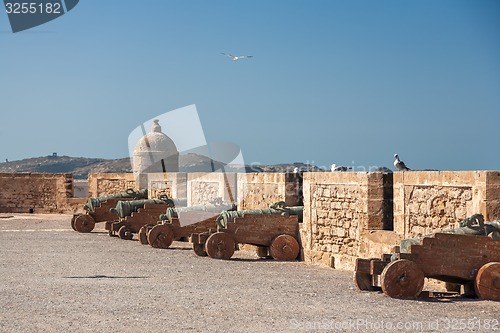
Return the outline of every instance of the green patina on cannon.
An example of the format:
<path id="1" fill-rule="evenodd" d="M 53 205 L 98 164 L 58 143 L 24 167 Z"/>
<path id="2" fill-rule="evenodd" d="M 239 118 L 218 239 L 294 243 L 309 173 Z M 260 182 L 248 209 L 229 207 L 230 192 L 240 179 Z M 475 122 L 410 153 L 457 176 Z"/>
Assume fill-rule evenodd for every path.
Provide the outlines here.
<path id="1" fill-rule="evenodd" d="M 177 208 L 168 207 L 166 213 L 159 216 L 161 220 L 155 225 L 144 225 L 139 232 L 139 241 L 143 244 L 148 244 L 156 248 L 169 248 L 174 239 L 187 239 L 191 234 L 207 232 L 212 228 L 216 227 L 216 219 L 221 212 L 225 210 L 235 210 L 236 206 L 232 203 L 223 203 L 222 200 L 214 200 L 211 204 Z"/>
<path id="2" fill-rule="evenodd" d="M 460 222 L 458 228 L 446 229 L 439 232 L 441 233 L 465 235 L 488 236 L 495 240 L 500 240 L 500 221 L 484 222 L 484 218 L 482 214 L 475 214 Z M 409 249 L 411 245 L 416 245 L 420 243 L 423 238 L 432 237 L 434 236 L 434 234 L 430 234 L 422 237 L 412 238 L 405 239 L 400 242 L 400 253 L 409 253 Z"/>
<path id="3" fill-rule="evenodd" d="M 413 298 L 434 295 L 455 295 L 462 292 L 469 297 L 476 296 L 482 299 L 500 301 L 500 221 L 485 223 L 483 215 L 475 214 L 460 222 L 458 228 L 448 229 L 418 238 L 403 239 L 394 249 L 392 254 L 383 254 L 381 259 L 375 258 L 366 259 L 358 258 L 356 262 L 356 271 L 354 275 L 354 281 L 358 289 L 367 291 L 382 290 L 386 295 L 396 298 Z M 424 284 L 424 278 L 432 278 L 446 282 L 447 292 L 422 291 Z"/>
<path id="4" fill-rule="evenodd" d="M 248 244 L 256 246 L 257 256 L 262 257 L 270 256 L 277 260 L 295 260 L 301 251 L 298 240 L 299 220 L 302 216 L 303 206 L 287 207 L 284 202 L 278 202 L 267 209 L 259 209 L 239 211 L 223 211 L 216 219 L 217 229 L 211 229 L 207 232 L 191 234 L 190 239 L 194 251 L 197 255 L 220 259 L 229 259 L 233 255 L 236 244 Z"/>
<path id="5" fill-rule="evenodd" d="M 145 205 L 163 205 L 167 204 L 171 207 L 175 206 L 173 200 L 168 198 L 166 197 L 161 197 L 157 199 L 131 200 L 133 201 L 118 201 L 116 207 L 110 208 L 110 212 L 116 214 L 120 218 L 124 218 L 133 214 L 131 213 L 137 212 L 139 209 L 144 208 Z"/>
<path id="6" fill-rule="evenodd" d="M 223 203 L 219 204 L 199 205 L 193 206 L 176 208 L 178 207 L 171 207 L 167 208 L 166 213 L 159 215 L 160 220 L 172 221 L 172 218 L 179 218 L 179 213 L 194 212 L 204 212 L 220 214 L 223 211 L 232 211 L 236 210 L 236 206 L 232 203 Z"/>
<path id="7" fill-rule="evenodd" d="M 89 198 L 86 204 L 84 205 L 85 213 L 74 214 L 71 220 L 71 227 L 76 231 L 84 233 L 92 232 L 97 222 L 103 222 L 115 219 L 115 214 L 110 213 L 109 209 L 116 206 L 117 202 L 120 200 L 132 200 L 136 199 L 147 198 L 147 189 L 143 190 L 136 190 L 129 188 L 125 192 L 109 195 Z"/>
<path id="8" fill-rule="evenodd" d="M 94 211 L 98 206 L 99 208 L 102 203 L 111 199 L 131 199 L 135 200 L 147 198 L 148 194 L 148 189 L 139 190 L 135 190 L 129 187 L 125 192 L 122 192 L 114 194 L 96 197 L 88 199 L 87 204 L 84 205 L 84 209 L 87 211 Z"/>
<path id="9" fill-rule="evenodd" d="M 298 221 L 302 223 L 303 213 L 303 206 L 297 206 L 287 207 L 284 202 L 281 201 L 274 204 L 267 209 L 241 210 L 243 211 L 223 211 L 216 220 L 219 227 L 224 228 L 226 227 L 228 222 L 234 222 L 235 218 L 242 217 L 246 215 L 271 215 L 294 216 L 298 216 Z"/>
<path id="10" fill-rule="evenodd" d="M 124 201 L 118 201 L 115 207 L 110 209 L 111 213 L 115 214 L 115 220 L 106 222 L 105 229 L 108 230 L 110 236 L 114 236 L 117 231 L 121 239 L 129 240 L 133 238 L 133 234 L 138 232 L 144 225 L 155 224 L 158 220 L 158 216 L 169 207 L 174 207 L 174 200 L 173 200 L 165 195 L 160 195 L 158 199 Z M 116 215 L 119 219 L 116 220 Z"/>

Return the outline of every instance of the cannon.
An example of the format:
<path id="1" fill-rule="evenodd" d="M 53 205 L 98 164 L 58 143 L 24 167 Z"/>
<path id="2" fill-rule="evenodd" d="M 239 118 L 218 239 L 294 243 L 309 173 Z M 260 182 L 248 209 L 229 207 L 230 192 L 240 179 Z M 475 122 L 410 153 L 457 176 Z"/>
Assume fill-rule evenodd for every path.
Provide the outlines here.
<path id="1" fill-rule="evenodd" d="M 131 215 L 132 213 L 136 212 L 145 205 L 150 205 L 165 204 L 170 207 L 174 207 L 174 201 L 165 196 L 154 199 L 135 200 L 129 201 L 118 201 L 115 207 L 109 209 L 110 212 L 116 214 L 120 218 L 124 218 Z"/>
<path id="2" fill-rule="evenodd" d="M 103 196 L 89 198 L 83 208 L 87 211 L 83 214 L 74 214 L 71 220 L 71 226 L 73 230 L 84 233 L 90 232 L 95 228 L 95 223 L 108 221 L 114 219 L 115 215 L 109 211 L 109 209 L 115 207 L 118 201 L 122 200 L 135 200 L 145 198 L 147 198 L 147 189 L 143 190 L 136 190 L 129 188 L 124 192 Z"/>
<path id="3" fill-rule="evenodd" d="M 222 210 L 235 210 L 236 206 L 231 203 L 216 203 L 218 204 L 203 205 L 178 208 L 167 207 L 166 213 L 159 216 L 160 220 L 157 225 L 144 225 L 139 232 L 139 239 L 142 244 L 148 244 L 156 248 L 168 248 L 172 243 L 174 239 L 187 239 L 193 233 L 198 233 L 205 232 L 212 228 L 216 227 L 216 219 Z"/>
<path id="4" fill-rule="evenodd" d="M 111 237 L 117 234 L 121 239 L 130 240 L 132 239 L 134 233 L 138 233 L 141 227 L 148 224 L 156 223 L 158 216 L 168 208 L 173 206 L 174 204 L 173 200 L 162 195 L 159 199 L 124 201 L 118 201 L 115 207 L 110 209 L 110 212 L 115 214 L 115 220 L 106 221 L 105 228 Z"/>
<path id="5" fill-rule="evenodd" d="M 483 216 L 478 213 L 462 222 L 460 227 L 456 229 L 450 229 L 418 239 L 406 239 L 393 249 L 393 253 L 385 254 L 380 258 L 363 259 L 358 257 L 354 277 L 354 283 L 359 290 L 366 291 L 374 291 L 378 290 L 393 298 L 415 298 L 427 295 L 433 295 L 433 292 L 423 292 L 424 278 L 432 278 L 446 282 L 447 291 L 452 294 L 459 292 L 462 288 L 467 296 L 477 296 L 482 299 L 500 301 L 500 221 L 494 221 L 490 223 L 484 223 Z M 436 293 L 443 296 L 449 293 Z"/>
<path id="6" fill-rule="evenodd" d="M 234 253 L 235 246 L 240 243 L 253 245 L 257 246 L 257 255 L 262 258 L 270 255 L 273 259 L 288 261 L 296 259 L 300 251 L 298 240 L 299 218 L 303 210 L 302 206 L 292 207 L 287 207 L 280 203 L 273 208 L 257 210 L 231 211 L 224 211 L 216 219 L 217 227 L 202 233 L 193 233 L 190 238 L 195 253 L 200 256 L 207 255 L 212 258 L 221 259 L 230 259 Z"/>

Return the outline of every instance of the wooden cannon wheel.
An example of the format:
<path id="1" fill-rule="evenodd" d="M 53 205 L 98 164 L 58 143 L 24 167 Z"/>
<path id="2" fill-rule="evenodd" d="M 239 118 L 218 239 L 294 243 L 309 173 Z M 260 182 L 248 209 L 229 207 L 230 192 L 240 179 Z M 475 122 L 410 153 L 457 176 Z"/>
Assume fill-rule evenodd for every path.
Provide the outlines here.
<path id="1" fill-rule="evenodd" d="M 207 256 L 207 251 L 206 253 L 204 244 L 194 243 L 193 244 L 193 251 L 194 251 L 196 255 L 201 256 Z"/>
<path id="2" fill-rule="evenodd" d="M 83 214 L 76 217 L 73 223 L 74 227 L 75 230 L 82 233 L 87 233 L 91 232 L 94 228 L 95 226 L 95 222 L 93 218 L 89 215 L 85 214 Z"/>
<path id="3" fill-rule="evenodd" d="M 133 234 L 132 233 L 128 228 L 127 226 L 123 226 L 119 228 L 118 234 L 120 239 L 126 240 L 130 240 L 133 238 Z"/>
<path id="4" fill-rule="evenodd" d="M 500 301 L 500 262 L 491 262 L 482 266 L 479 270 L 475 280 L 475 289 L 478 296 L 482 299 L 487 300 Z"/>
<path id="5" fill-rule="evenodd" d="M 416 298 L 421 293 L 424 283 L 424 274 L 417 264 L 409 260 L 401 259 L 403 260 L 397 260 L 387 265 L 382 272 L 381 277 L 381 286 L 384 293 L 389 296 L 395 298 Z"/>
<path id="6" fill-rule="evenodd" d="M 71 220 L 71 225 L 72 229 L 76 231 L 75 224 L 75 222 L 76 218 L 84 214 L 74 214 Z"/>
<path id="7" fill-rule="evenodd" d="M 296 259 L 299 253 L 300 249 L 299 245 L 297 241 L 294 237 L 289 235 L 284 234 L 276 237 L 272 242 L 269 248 L 269 252 L 272 257 L 277 260 L 290 261 Z"/>
<path id="8" fill-rule="evenodd" d="M 169 247 L 172 243 L 174 238 L 174 233 L 171 227 L 167 225 L 155 225 L 149 232 L 147 236 L 148 242 L 152 247 L 157 248 L 161 248 L 165 249 Z"/>
<path id="9" fill-rule="evenodd" d="M 149 230 L 150 229 L 154 226 L 149 224 L 148 225 L 142 226 L 139 231 L 138 233 L 138 237 L 141 244 L 143 245 L 147 245 L 149 244 L 147 236 L 148 236 Z"/>
<path id="10" fill-rule="evenodd" d="M 358 289 L 358 290 L 363 291 L 380 291 L 380 287 L 374 286 L 372 284 L 372 276 L 368 273 L 361 272 L 359 271 L 355 271 L 353 275 L 353 279 L 354 283 Z"/>
<path id="11" fill-rule="evenodd" d="M 217 232 L 209 236 L 205 244 L 205 250 L 208 255 L 212 258 L 219 259 L 227 259 L 231 258 L 234 253 L 235 247 L 235 242 L 233 238 L 230 234 L 223 232 Z"/>

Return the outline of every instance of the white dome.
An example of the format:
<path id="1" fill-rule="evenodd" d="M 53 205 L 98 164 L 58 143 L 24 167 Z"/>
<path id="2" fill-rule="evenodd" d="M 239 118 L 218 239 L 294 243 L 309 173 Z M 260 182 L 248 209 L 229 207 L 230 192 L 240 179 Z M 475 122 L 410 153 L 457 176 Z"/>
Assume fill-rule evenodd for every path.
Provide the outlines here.
<path id="1" fill-rule="evenodd" d="M 133 154 L 133 172 L 138 175 L 142 173 L 171 171 L 176 172 L 178 171 L 178 158 L 179 154 L 175 144 L 168 136 L 161 132 L 161 127 L 158 120 L 154 120 L 150 132 L 137 141 Z"/>
<path id="2" fill-rule="evenodd" d="M 161 132 L 161 127 L 158 120 L 154 120 L 150 131 L 138 141 L 134 150 L 134 154 L 144 152 L 160 152 L 169 153 L 172 155 L 178 153 L 175 143 L 168 136 Z"/>

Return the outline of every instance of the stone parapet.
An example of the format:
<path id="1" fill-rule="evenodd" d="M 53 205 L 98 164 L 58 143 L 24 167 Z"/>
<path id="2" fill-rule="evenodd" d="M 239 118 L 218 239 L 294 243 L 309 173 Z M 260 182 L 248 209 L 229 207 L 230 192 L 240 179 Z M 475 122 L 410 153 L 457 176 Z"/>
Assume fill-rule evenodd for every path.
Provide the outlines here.
<path id="1" fill-rule="evenodd" d="M 300 229 L 300 234 L 305 262 L 320 263 L 343 269 L 353 269 L 355 261 L 359 254 L 361 233 L 366 230 L 382 230 L 392 224 L 392 215 L 388 208 L 390 199 L 391 178 L 383 173 L 349 172 L 304 173 L 303 191 L 304 195 L 304 221 Z"/>
<path id="2" fill-rule="evenodd" d="M 195 173 L 189 173 L 187 177 L 187 206 L 204 205 L 211 203 L 214 199 L 221 198 L 225 202 L 236 202 L 237 194 L 237 173 L 232 173 L 210 172 L 208 173 L 199 172 Z"/>
<path id="3" fill-rule="evenodd" d="M 160 195 L 165 194 L 170 198 L 179 199 L 183 199 L 187 198 L 187 173 L 181 172 L 166 172 L 164 173 L 151 173 L 147 174 L 148 178 L 148 194 L 149 198 L 158 198 Z"/>
<path id="4" fill-rule="evenodd" d="M 88 189 L 90 197 L 95 197 L 123 192 L 128 188 L 137 188 L 136 181 L 133 173 L 93 173 L 89 174 L 88 181 Z"/>
<path id="5" fill-rule="evenodd" d="M 485 220 L 489 221 L 500 218 L 500 211 L 499 207 L 500 201 L 500 172 L 496 171 L 413 171 L 394 173 L 394 231 L 406 238 L 420 236 L 436 232 L 444 229 L 456 227 L 456 223 L 476 213 L 480 213 L 485 216 Z"/>
<path id="6" fill-rule="evenodd" d="M 0 173 L 0 213 L 66 213 L 67 200 L 73 196 L 73 176 L 69 174 L 22 173 Z"/>
<path id="7" fill-rule="evenodd" d="M 238 174 L 238 209 L 243 210 L 267 208 L 279 201 L 283 201 L 289 206 L 303 205 L 302 196 L 302 174 L 298 173 L 248 173 L 244 174 Z"/>

